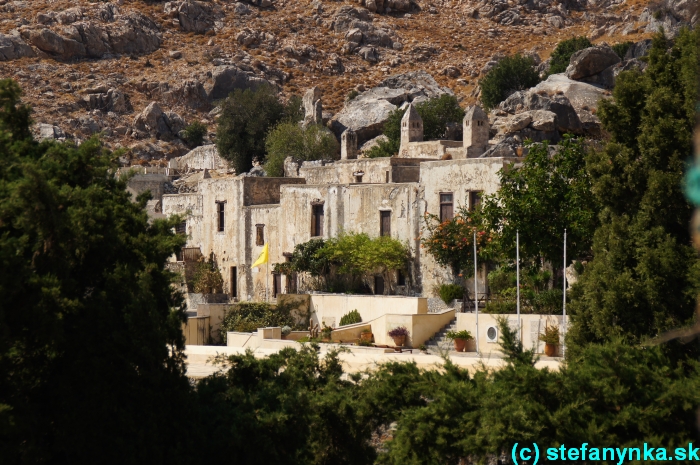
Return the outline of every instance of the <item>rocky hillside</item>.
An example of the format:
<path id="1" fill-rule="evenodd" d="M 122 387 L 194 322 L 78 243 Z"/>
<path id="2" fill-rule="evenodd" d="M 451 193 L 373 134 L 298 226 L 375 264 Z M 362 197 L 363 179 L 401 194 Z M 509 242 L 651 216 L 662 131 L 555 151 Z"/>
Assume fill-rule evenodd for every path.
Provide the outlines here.
<path id="1" fill-rule="evenodd" d="M 698 19 L 694 0 L 481 0 L 477 1 L 457 0 L 235 0 L 147 2 L 142 0 L 116 0 L 112 3 L 57 0 L 0 0 L 0 75 L 18 80 L 25 92 L 25 100 L 33 105 L 40 137 L 71 138 L 80 141 L 99 131 L 109 146 L 129 148 L 122 160 L 124 164 L 163 164 L 167 159 L 187 152 L 179 131 L 194 120 L 206 123 L 211 133 L 215 130 L 216 102 L 232 90 L 267 82 L 277 84 L 285 96 L 303 93 L 311 86 L 319 86 L 325 112 L 339 113 L 350 91 L 368 89 L 396 75 L 423 70 L 434 77 L 438 85 L 455 93 L 465 104 L 475 101 L 478 78 L 501 56 L 519 52 L 544 60 L 561 39 L 584 34 L 596 42 L 640 41 L 662 26 L 673 35 L 681 24 L 695 24 Z M 323 116 L 333 124 L 332 113 Z"/>

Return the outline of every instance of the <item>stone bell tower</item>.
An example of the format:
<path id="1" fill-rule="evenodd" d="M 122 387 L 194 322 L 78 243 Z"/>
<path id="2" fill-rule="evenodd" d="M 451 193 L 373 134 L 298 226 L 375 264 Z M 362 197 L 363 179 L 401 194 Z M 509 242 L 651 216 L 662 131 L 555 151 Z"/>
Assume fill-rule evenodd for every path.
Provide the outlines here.
<path id="1" fill-rule="evenodd" d="M 405 112 L 401 122 L 401 145 L 400 152 L 401 154 L 410 142 L 419 142 L 423 141 L 423 123 L 422 119 L 413 105 L 410 103 Z"/>
<path id="2" fill-rule="evenodd" d="M 467 108 L 463 122 L 463 145 L 466 151 L 466 158 L 473 158 L 482 155 L 488 146 L 490 126 L 488 116 L 480 106 L 475 105 Z"/>

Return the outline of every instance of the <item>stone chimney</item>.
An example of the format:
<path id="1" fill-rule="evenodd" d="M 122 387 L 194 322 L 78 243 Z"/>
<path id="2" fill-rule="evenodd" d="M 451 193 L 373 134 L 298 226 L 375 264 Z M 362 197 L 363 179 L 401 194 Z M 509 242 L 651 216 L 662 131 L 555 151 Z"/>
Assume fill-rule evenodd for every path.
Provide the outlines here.
<path id="1" fill-rule="evenodd" d="M 353 159 L 357 159 L 357 137 L 356 132 L 349 128 L 342 133 L 341 138 L 341 160 Z"/>
<path id="2" fill-rule="evenodd" d="M 405 112 L 401 122 L 401 145 L 399 153 L 402 153 L 410 142 L 419 142 L 423 141 L 423 123 L 422 119 L 413 105 L 410 103 Z"/>
<path id="3" fill-rule="evenodd" d="M 479 106 L 475 105 L 467 108 L 463 122 L 463 145 L 465 149 L 466 158 L 471 158 L 478 157 L 484 153 L 488 144 L 490 127 L 488 117 L 484 110 Z"/>
<path id="4" fill-rule="evenodd" d="M 322 124 L 323 121 L 322 117 L 322 113 L 321 90 L 317 87 L 313 87 L 306 92 L 303 98 L 303 103 L 305 114 L 304 125 L 315 124 Z"/>

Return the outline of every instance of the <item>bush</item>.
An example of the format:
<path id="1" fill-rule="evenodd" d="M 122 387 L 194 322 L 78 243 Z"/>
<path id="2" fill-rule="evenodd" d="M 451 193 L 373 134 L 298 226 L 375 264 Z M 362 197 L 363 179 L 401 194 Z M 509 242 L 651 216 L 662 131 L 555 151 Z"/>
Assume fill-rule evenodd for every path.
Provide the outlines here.
<path id="1" fill-rule="evenodd" d="M 287 106 L 283 105 L 278 99 L 277 92 L 270 86 L 262 85 L 254 90 L 249 89 L 243 90 L 237 89 L 228 96 L 221 104 L 221 113 L 218 120 L 217 133 L 217 148 L 221 157 L 229 161 L 239 174 L 251 170 L 253 159 L 263 160 L 265 153 L 265 139 L 268 132 L 286 116 L 290 118 L 297 118 L 299 111 L 297 99 L 291 99 Z"/>
<path id="2" fill-rule="evenodd" d="M 224 317 L 221 326 L 221 333 L 225 344 L 226 341 L 226 332 L 230 331 L 243 332 L 249 333 L 254 332 L 259 328 L 268 327 L 283 327 L 287 326 L 291 328 L 295 327 L 294 320 L 291 315 L 291 307 L 282 305 L 274 306 L 270 304 L 262 302 L 242 302 L 232 307 L 231 311 L 227 312 Z"/>
<path id="3" fill-rule="evenodd" d="M 192 148 L 198 147 L 202 144 L 207 133 L 207 127 L 203 122 L 196 121 L 188 125 L 184 130 L 184 137 L 188 145 Z"/>
<path id="4" fill-rule="evenodd" d="M 569 65 L 571 56 L 576 52 L 593 46 L 593 45 L 588 38 L 582 36 L 578 37 L 574 37 L 560 42 L 550 56 L 550 65 L 548 75 L 552 74 L 563 73 Z"/>
<path id="5" fill-rule="evenodd" d="M 335 137 L 330 130 L 321 125 L 312 124 L 304 128 L 296 122 L 284 121 L 277 125 L 266 137 L 265 144 L 267 151 L 267 158 L 264 166 L 267 176 L 284 177 L 284 161 L 287 157 L 291 157 L 297 162 L 337 158 L 339 145 Z"/>
<path id="6" fill-rule="evenodd" d="M 504 58 L 493 68 L 488 73 L 479 83 L 481 90 L 481 100 L 484 106 L 487 110 L 492 109 L 514 92 L 530 88 L 538 84 L 540 80 L 535 68 L 534 59 L 517 54 L 512 56 Z"/>
<path id="7" fill-rule="evenodd" d="M 339 326 L 351 325 L 352 324 L 361 323 L 362 321 L 361 314 L 360 316 L 359 312 L 355 309 L 345 315 L 341 318 Z"/>
<path id="8" fill-rule="evenodd" d="M 192 290 L 197 293 L 207 294 L 220 293 L 222 292 L 223 284 L 223 279 L 217 266 L 215 265 L 212 254 L 208 260 L 202 260 L 198 265 L 191 286 Z"/>
<path id="9" fill-rule="evenodd" d="M 462 330 L 460 331 L 448 331 L 445 336 L 449 339 L 453 340 L 458 339 L 469 340 L 474 338 L 468 330 Z"/>
<path id="10" fill-rule="evenodd" d="M 461 285 L 453 284 L 444 284 L 440 286 L 439 291 L 440 298 L 448 305 L 455 299 L 462 299 L 464 295 L 464 290 Z"/>
<path id="11" fill-rule="evenodd" d="M 625 56 L 630 47 L 633 43 L 634 42 L 628 41 L 624 42 L 618 43 L 612 46 L 613 51 L 623 60 Z"/>
<path id="12" fill-rule="evenodd" d="M 547 344 L 552 344 L 557 345 L 560 343 L 560 339 L 559 328 L 555 326 L 546 326 L 544 333 L 538 335 L 538 339 L 543 342 Z"/>

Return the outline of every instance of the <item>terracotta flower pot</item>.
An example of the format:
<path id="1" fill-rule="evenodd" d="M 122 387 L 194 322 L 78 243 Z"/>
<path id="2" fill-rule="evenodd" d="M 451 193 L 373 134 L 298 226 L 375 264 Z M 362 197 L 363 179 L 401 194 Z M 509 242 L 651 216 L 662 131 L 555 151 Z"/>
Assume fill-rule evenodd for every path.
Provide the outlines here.
<path id="1" fill-rule="evenodd" d="M 370 343 L 372 340 L 373 334 L 370 332 L 360 333 L 360 338 L 361 342 L 365 342 Z"/>
<path id="2" fill-rule="evenodd" d="M 557 345 L 555 344 L 545 343 L 544 354 L 549 357 L 554 357 L 556 353 L 556 351 Z"/>
<path id="3" fill-rule="evenodd" d="M 457 352 L 464 352 L 466 347 L 467 339 L 457 338 L 455 339 L 454 340 L 454 347 Z"/>
<path id="4" fill-rule="evenodd" d="M 407 336 L 398 336 L 392 338 L 394 342 L 394 344 L 398 347 L 402 347 L 405 345 L 406 337 Z"/>

